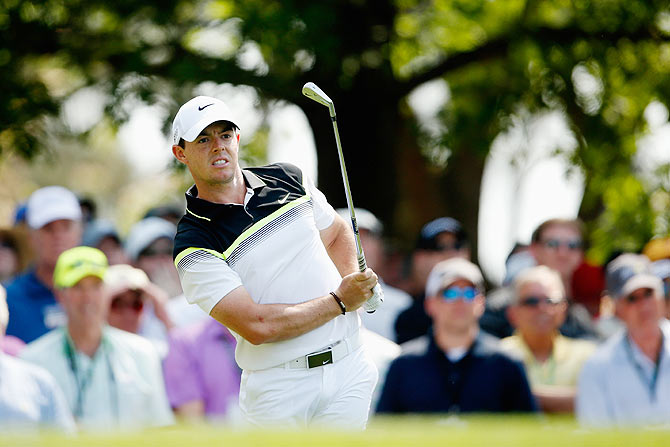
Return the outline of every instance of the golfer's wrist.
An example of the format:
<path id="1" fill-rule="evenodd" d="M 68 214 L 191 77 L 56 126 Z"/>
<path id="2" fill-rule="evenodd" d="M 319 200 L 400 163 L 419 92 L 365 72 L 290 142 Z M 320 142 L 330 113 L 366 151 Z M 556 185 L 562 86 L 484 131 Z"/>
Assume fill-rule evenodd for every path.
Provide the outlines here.
<path id="1" fill-rule="evenodd" d="M 337 304 L 339 309 L 340 309 L 341 314 L 343 315 L 347 312 L 346 306 L 344 303 L 335 292 L 329 292 L 330 295 Z"/>

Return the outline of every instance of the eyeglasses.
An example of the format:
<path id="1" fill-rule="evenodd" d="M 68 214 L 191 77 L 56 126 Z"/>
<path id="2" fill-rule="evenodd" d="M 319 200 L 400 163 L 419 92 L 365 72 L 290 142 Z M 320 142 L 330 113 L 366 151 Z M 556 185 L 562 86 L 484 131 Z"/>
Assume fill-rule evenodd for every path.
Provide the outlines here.
<path id="1" fill-rule="evenodd" d="M 640 293 L 632 293 L 626 296 L 626 301 L 631 304 L 633 304 L 639 301 L 645 300 L 650 298 L 654 295 L 654 291 L 652 289 L 648 288 L 643 288 Z"/>
<path id="2" fill-rule="evenodd" d="M 553 250 L 558 250 L 562 246 L 572 251 L 580 250 L 583 246 L 583 242 L 578 239 L 570 240 L 550 239 L 545 240 L 541 243 L 546 247 Z"/>
<path id="3" fill-rule="evenodd" d="M 452 286 L 442 291 L 442 297 L 447 301 L 454 301 L 462 297 L 465 301 L 472 301 L 477 294 L 477 290 L 473 287 L 462 287 Z"/>
<path id="4" fill-rule="evenodd" d="M 523 297 L 519 299 L 519 305 L 524 307 L 535 308 L 539 307 L 543 303 L 549 305 L 553 305 L 558 304 L 552 300 L 548 297 L 529 296 L 527 297 Z"/>
<path id="5" fill-rule="evenodd" d="M 114 298 L 111 302 L 111 310 L 118 312 L 120 312 L 126 309 L 130 309 L 137 313 L 141 312 L 143 309 L 144 303 L 142 299 L 135 299 L 131 301 L 127 301 L 120 298 Z"/>

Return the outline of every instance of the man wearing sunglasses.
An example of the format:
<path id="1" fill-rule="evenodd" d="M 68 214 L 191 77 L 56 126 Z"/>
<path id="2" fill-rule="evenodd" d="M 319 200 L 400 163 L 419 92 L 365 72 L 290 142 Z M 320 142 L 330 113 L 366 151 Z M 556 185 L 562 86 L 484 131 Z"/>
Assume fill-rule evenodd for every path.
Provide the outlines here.
<path id="1" fill-rule="evenodd" d="M 525 269 L 515 280 L 515 301 L 507 310 L 508 319 L 516 329 L 515 334 L 502 340 L 503 349 L 523 361 L 533 392 L 541 409 L 546 412 L 573 412 L 574 402 L 578 374 L 587 358 L 594 352 L 596 346 L 593 342 L 568 338 L 560 334 L 559 329 L 565 319 L 567 307 L 563 285 L 560 275 L 555 271 L 545 266 L 538 266 Z"/>
<path id="2" fill-rule="evenodd" d="M 144 271 L 126 264 L 117 264 L 109 267 L 105 276 L 105 282 L 111 297 L 107 320 L 110 326 L 145 337 L 152 341 L 162 358 L 167 354 L 168 344 L 165 334 L 173 328 L 174 324 L 168 310 L 169 296 L 157 285 L 152 283 Z"/>
<path id="3" fill-rule="evenodd" d="M 577 419 L 584 425 L 593 426 L 667 425 L 670 421 L 670 335 L 670 322 L 664 319 L 665 307 L 662 281 L 652 273 L 649 260 L 644 255 L 622 254 L 607 265 L 606 274 L 607 291 L 615 302 L 616 314 L 624 323 L 626 329 L 613 336 L 586 362 L 579 379 L 576 407 Z"/>
<path id="4" fill-rule="evenodd" d="M 429 335 L 408 343 L 404 354 L 397 358 L 390 366 L 377 412 L 396 413 L 524 412 L 537 410 L 522 364 L 503 353 L 499 348 L 497 339 L 480 331 L 478 321 L 484 310 L 484 282 L 479 268 L 465 259 L 455 258 L 438 263 L 430 273 L 426 286 L 426 310 L 432 321 L 432 329 Z"/>

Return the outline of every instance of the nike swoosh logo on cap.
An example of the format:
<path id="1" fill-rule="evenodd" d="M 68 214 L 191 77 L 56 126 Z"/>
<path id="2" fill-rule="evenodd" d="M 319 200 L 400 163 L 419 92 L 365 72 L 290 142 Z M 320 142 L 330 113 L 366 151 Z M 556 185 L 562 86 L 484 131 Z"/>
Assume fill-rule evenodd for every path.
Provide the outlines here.
<path id="1" fill-rule="evenodd" d="M 214 104 L 215 103 L 213 103 L 200 107 L 199 105 L 198 110 L 200 111 L 204 110 L 206 108 Z"/>

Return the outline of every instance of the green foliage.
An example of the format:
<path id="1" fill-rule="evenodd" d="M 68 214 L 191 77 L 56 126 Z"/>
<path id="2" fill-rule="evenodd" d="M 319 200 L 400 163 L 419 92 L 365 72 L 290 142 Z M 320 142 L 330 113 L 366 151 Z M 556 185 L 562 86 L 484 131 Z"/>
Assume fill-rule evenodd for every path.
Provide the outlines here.
<path id="1" fill-rule="evenodd" d="M 477 207 L 481 170 L 470 169 L 472 186 L 455 203 L 452 190 L 426 191 L 436 184 L 451 185 L 470 154 L 482 161 L 496 136 L 509 128 L 513 115 L 562 111 L 579 145 L 570 158 L 585 174 L 587 187 L 580 213 L 590 226 L 594 257 L 602 259 L 615 247 L 635 248 L 655 233 L 667 231 L 667 183 L 641 182 L 633 162 L 638 142 L 649 130 L 643 114 L 651 100 L 670 105 L 670 8 L 662 0 L 321 0 L 161 0 L 105 2 L 100 0 L 32 1 L 0 0 L 0 16 L 0 78 L 5 94 L 0 97 L 0 154 L 15 153 L 30 159 L 50 145 L 45 139 L 47 117 L 57 116 L 61 103 L 81 87 L 94 85 L 111 95 L 107 113 L 117 124 L 128 117 L 128 99 L 159 104 L 171 112 L 205 82 L 253 86 L 264 99 L 285 99 L 304 107 L 313 127 L 322 164 L 320 175 L 325 192 L 341 190 L 336 169 L 332 169 L 332 133 L 326 120 L 318 120 L 299 93 L 299 85 L 313 79 L 328 92 L 338 92 L 338 112 L 352 120 L 341 127 L 343 140 L 360 144 L 361 166 L 348 166 L 353 189 L 371 188 L 367 205 L 388 221 L 397 209 L 406 210 L 401 228 L 412 230 L 427 213 L 425 197 L 433 197 L 457 214 L 461 202 Z M 451 98 L 438 114 L 441 133 L 423 134 L 404 107 L 406 95 L 416 86 L 439 77 L 448 83 Z M 249 164 L 261 160 L 268 136 L 264 126 L 248 144 Z M 419 154 L 422 172 L 407 172 L 405 153 Z M 476 236 L 476 220 L 465 220 L 471 235 Z M 375 164 L 379 172 L 367 169 Z"/>

